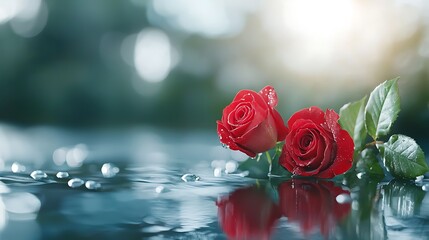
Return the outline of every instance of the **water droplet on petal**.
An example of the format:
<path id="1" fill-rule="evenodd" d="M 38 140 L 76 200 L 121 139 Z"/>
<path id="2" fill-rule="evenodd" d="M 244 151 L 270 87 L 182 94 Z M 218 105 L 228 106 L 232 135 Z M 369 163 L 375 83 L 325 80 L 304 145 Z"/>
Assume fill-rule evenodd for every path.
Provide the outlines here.
<path id="1" fill-rule="evenodd" d="M 111 163 L 106 163 L 102 165 L 101 171 L 104 177 L 109 178 L 111 178 L 117 175 L 117 172 L 118 174 L 120 170 L 119 169 L 117 166 Z"/>
<path id="2" fill-rule="evenodd" d="M 185 174 L 180 178 L 185 182 L 195 182 L 200 180 L 200 177 L 194 174 L 191 174 L 187 173 L 189 174 Z"/>
<path id="3" fill-rule="evenodd" d="M 56 175 L 57 178 L 61 179 L 69 177 L 69 173 L 67 172 L 58 172 Z"/>
<path id="4" fill-rule="evenodd" d="M 96 190 L 101 188 L 101 184 L 100 183 L 95 181 L 89 180 L 90 181 L 86 181 L 85 186 L 87 189 L 92 190 Z"/>
<path id="5" fill-rule="evenodd" d="M 78 178 L 72 178 L 74 179 L 70 179 L 68 182 L 68 186 L 72 188 L 76 188 L 81 187 L 84 183 L 84 181 L 82 179 Z"/>
<path id="6" fill-rule="evenodd" d="M 16 162 L 14 162 L 11 166 L 11 171 L 15 173 L 19 173 L 24 172 L 26 171 L 26 167 L 23 165 Z"/>
<path id="7" fill-rule="evenodd" d="M 336 201 L 341 204 L 348 203 L 352 201 L 352 199 L 350 195 L 345 193 L 341 194 L 340 194 L 336 197 Z"/>
<path id="8" fill-rule="evenodd" d="M 37 180 L 43 179 L 48 177 L 46 173 L 40 170 L 36 170 L 34 171 L 29 175 L 34 179 Z"/>

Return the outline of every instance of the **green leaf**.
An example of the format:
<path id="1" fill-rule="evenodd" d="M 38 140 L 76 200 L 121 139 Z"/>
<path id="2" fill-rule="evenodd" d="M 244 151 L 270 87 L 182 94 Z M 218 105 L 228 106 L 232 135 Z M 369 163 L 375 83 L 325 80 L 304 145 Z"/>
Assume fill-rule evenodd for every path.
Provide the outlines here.
<path id="1" fill-rule="evenodd" d="M 267 161 L 263 160 L 264 161 L 256 161 L 256 159 L 255 159 L 250 158 L 245 161 L 239 164 L 238 170 L 242 171 L 243 172 L 248 172 L 248 177 L 260 179 L 264 179 L 268 178 L 269 169 L 269 165 Z M 261 155 L 261 158 L 265 157 Z"/>
<path id="2" fill-rule="evenodd" d="M 371 93 L 369 97 L 368 102 L 365 109 L 365 124 L 369 135 L 375 140 L 380 137 L 387 135 L 400 110 L 400 102 L 397 82 L 399 77 L 391 80 L 388 80 L 376 87 Z"/>
<path id="3" fill-rule="evenodd" d="M 361 150 L 364 146 L 366 136 L 367 132 L 366 131 L 364 118 L 365 114 L 364 109 L 365 111 L 365 104 L 367 99 L 367 95 L 365 97 L 358 101 L 346 104 L 340 110 L 339 115 L 340 117 L 339 122 L 343 129 L 345 129 L 350 135 L 353 138 L 355 146 L 355 150 Z"/>
<path id="4" fill-rule="evenodd" d="M 382 168 L 379 163 L 375 149 L 364 149 L 361 154 L 360 158 L 357 160 L 356 167 L 356 171 L 358 172 L 365 173 L 371 176 L 379 176 L 384 177 L 384 173 Z"/>
<path id="5" fill-rule="evenodd" d="M 381 145 L 377 145 L 384 159 L 384 164 L 386 168 L 394 177 L 406 179 L 412 179 L 418 176 L 425 174 L 429 169 L 429 168 L 425 160 L 424 152 L 413 139 L 407 136 L 398 134 L 390 137 L 389 141 Z"/>

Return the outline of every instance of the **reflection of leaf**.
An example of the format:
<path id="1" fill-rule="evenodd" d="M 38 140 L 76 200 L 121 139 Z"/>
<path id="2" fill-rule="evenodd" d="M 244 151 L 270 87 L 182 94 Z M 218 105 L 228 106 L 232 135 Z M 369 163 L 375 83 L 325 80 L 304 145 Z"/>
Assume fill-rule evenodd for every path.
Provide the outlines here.
<path id="1" fill-rule="evenodd" d="M 384 177 L 384 173 L 383 170 L 378 161 L 376 153 L 373 149 L 364 149 L 361 154 L 361 157 L 357 159 L 356 167 L 356 171 L 359 172 L 363 172 L 369 175 L 376 176 Z"/>
<path id="2" fill-rule="evenodd" d="M 383 199 L 384 205 L 390 207 L 392 212 L 393 216 L 403 218 L 408 218 L 413 216 L 419 213 L 423 198 L 425 197 L 426 192 L 421 189 L 421 188 L 410 182 L 394 180 L 387 185 L 383 185 Z"/>
<path id="3" fill-rule="evenodd" d="M 413 139 L 404 135 L 398 135 L 400 134 L 391 136 L 388 142 L 382 145 L 378 146 L 384 158 L 384 163 L 388 171 L 395 177 L 407 179 L 411 179 L 424 174 L 429 170 L 429 168 L 425 160 L 425 157 L 423 151 Z"/>
<path id="4" fill-rule="evenodd" d="M 365 122 L 368 133 L 375 141 L 379 137 L 387 135 L 400 110 L 400 102 L 397 82 L 399 77 L 396 78 L 391 80 L 386 81 L 375 88 L 371 93 L 366 106 L 365 111 Z"/>
<path id="5" fill-rule="evenodd" d="M 346 104 L 341 108 L 339 113 L 340 117 L 339 122 L 343 129 L 345 129 L 350 135 L 353 138 L 355 146 L 355 150 L 359 150 L 363 147 L 367 132 L 365 126 L 364 115 L 365 104 L 367 99 L 367 95 L 365 97 L 358 101 Z"/>

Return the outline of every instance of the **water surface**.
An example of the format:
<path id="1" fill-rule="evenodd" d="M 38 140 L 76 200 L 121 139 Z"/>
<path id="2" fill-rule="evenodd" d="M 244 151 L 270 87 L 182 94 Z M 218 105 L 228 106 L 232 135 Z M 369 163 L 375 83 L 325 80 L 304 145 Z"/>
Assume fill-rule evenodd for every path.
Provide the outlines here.
<path id="1" fill-rule="evenodd" d="M 325 181 L 310 179 L 253 179 L 236 170 L 238 162 L 244 160 L 246 156 L 221 148 L 214 132 L 183 132 L 144 128 L 104 131 L 70 131 L 45 127 L 22 129 L 3 125 L 0 132 L 1 155 L 0 190 L 0 239 L 229 239 L 298 239 L 427 239 L 429 235 L 429 198 L 425 195 L 429 188 L 429 180 L 413 181 L 388 181 L 355 174 L 333 181 Z"/>

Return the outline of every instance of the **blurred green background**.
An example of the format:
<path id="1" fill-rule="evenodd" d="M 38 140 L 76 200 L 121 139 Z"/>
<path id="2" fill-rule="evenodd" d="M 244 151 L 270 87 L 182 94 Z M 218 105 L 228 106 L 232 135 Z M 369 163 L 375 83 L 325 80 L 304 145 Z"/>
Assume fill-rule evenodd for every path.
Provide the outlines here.
<path id="1" fill-rule="evenodd" d="M 238 90 L 245 88 L 257 90 L 268 84 L 276 88 L 280 97 L 279 110 L 286 120 L 294 111 L 313 105 L 338 110 L 344 104 L 361 98 L 384 80 L 400 76 L 400 91 L 403 109 L 396 125 L 397 130 L 416 138 L 428 138 L 429 128 L 429 2 L 396 0 L 372 1 L 332 0 L 327 1 L 309 0 L 296 1 L 218 0 L 87 1 L 21 0 L 0 0 L 0 122 L 26 126 L 45 125 L 68 127 L 119 127 L 147 125 L 181 129 L 215 128 L 215 120 L 220 118 L 222 108 L 228 104 Z"/>

